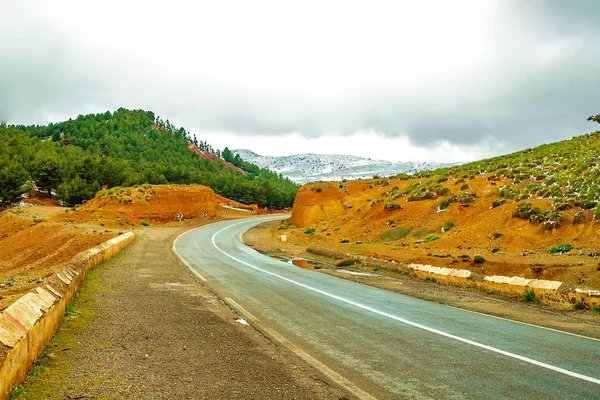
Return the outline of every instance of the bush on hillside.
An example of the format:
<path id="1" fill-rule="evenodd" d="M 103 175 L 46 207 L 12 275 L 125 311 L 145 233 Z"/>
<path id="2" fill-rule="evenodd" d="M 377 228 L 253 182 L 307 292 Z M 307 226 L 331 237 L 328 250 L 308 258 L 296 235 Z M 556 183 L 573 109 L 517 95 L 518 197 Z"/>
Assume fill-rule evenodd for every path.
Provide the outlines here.
<path id="1" fill-rule="evenodd" d="M 448 199 L 444 199 L 446 200 L 443 200 L 439 203 L 438 208 L 439 210 L 443 210 L 447 209 L 450 204 L 450 201 Z"/>
<path id="2" fill-rule="evenodd" d="M 582 224 L 586 223 L 587 219 L 585 213 L 582 211 L 575 213 L 573 220 L 573 224 Z"/>
<path id="3" fill-rule="evenodd" d="M 505 204 L 506 200 L 502 198 L 503 199 L 497 199 L 492 202 L 492 208 L 495 208 L 500 206 L 501 205 Z"/>
<path id="4" fill-rule="evenodd" d="M 425 242 L 431 242 L 440 239 L 441 237 L 437 235 L 433 234 L 429 234 L 424 238 Z"/>
<path id="5" fill-rule="evenodd" d="M 470 204 L 474 202 L 476 197 L 476 194 L 472 192 L 462 192 L 458 197 L 458 201 L 462 204 Z"/>
<path id="6" fill-rule="evenodd" d="M 481 255 L 478 254 L 474 256 L 473 262 L 476 263 L 483 263 L 485 262 L 485 258 Z"/>
<path id="7" fill-rule="evenodd" d="M 454 227 L 455 227 L 455 224 L 451 221 L 446 221 L 443 225 L 443 232 L 447 232 L 448 231 Z"/>
<path id="8" fill-rule="evenodd" d="M 391 211 L 399 209 L 402 209 L 402 206 L 396 202 L 392 201 L 389 201 L 385 204 L 384 209 L 387 211 Z"/>
<path id="9" fill-rule="evenodd" d="M 547 249 L 548 253 L 552 254 L 559 253 L 563 254 L 568 252 L 573 249 L 574 246 L 571 244 L 565 243 L 567 244 L 561 244 L 557 246 L 553 246 Z"/>

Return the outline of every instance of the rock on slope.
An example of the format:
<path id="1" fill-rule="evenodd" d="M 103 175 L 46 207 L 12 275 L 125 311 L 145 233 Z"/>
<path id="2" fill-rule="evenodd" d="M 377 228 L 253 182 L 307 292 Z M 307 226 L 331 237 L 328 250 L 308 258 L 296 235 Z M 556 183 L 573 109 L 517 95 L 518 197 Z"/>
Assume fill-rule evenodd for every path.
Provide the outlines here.
<path id="1" fill-rule="evenodd" d="M 375 175 L 384 176 L 391 176 L 400 173 L 406 173 L 411 174 L 418 171 L 429 170 L 446 167 L 454 165 L 431 162 L 406 162 L 394 163 L 387 161 L 370 159 L 347 155 L 309 154 L 301 154 L 290 156 L 262 156 L 245 149 L 231 150 L 235 154 L 239 154 L 241 158 L 262 168 L 267 168 L 283 175 L 295 182 L 301 184 L 313 181 L 336 181 L 344 179 L 352 180 L 361 178 L 365 179 L 371 178 Z"/>

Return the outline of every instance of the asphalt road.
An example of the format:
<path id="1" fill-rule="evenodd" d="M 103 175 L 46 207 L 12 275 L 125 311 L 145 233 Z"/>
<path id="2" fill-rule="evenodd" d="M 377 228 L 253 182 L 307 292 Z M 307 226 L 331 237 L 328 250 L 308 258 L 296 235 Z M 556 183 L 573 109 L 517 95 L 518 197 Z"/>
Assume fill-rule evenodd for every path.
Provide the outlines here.
<path id="1" fill-rule="evenodd" d="M 358 397 L 457 399 L 467 398 L 518 399 L 556 398 L 600 399 L 600 341 L 571 334 L 479 314 L 421 300 L 302 269 L 260 254 L 242 243 L 241 234 L 251 227 L 278 217 L 266 217 L 219 222 L 189 231 L 176 240 L 173 248 L 222 298 L 227 299 L 250 317 L 251 322 L 284 339 L 295 350 L 338 374 L 355 386 Z"/>

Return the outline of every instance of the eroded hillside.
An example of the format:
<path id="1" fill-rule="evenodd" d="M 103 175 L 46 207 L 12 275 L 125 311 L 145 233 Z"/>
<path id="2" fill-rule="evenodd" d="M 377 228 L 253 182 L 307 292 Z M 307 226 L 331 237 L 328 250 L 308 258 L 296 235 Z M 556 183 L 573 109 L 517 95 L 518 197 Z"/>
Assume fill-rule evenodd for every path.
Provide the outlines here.
<path id="1" fill-rule="evenodd" d="M 129 230 L 143 230 L 147 226 L 180 224 L 177 214 L 183 214 L 183 223 L 201 220 L 227 217 L 246 216 L 250 213 L 256 213 L 258 209 L 216 195 L 210 188 L 199 185 L 145 185 L 131 188 L 117 188 L 98 192 L 95 198 L 78 207 L 63 208 L 37 191 L 24 200 L 24 205 L 0 212 L 0 309 L 4 308 L 25 292 L 42 283 L 45 279 L 64 267 L 73 256 Z"/>
<path id="2" fill-rule="evenodd" d="M 313 244 L 323 243 L 347 251 L 394 260 L 469 269 L 481 273 L 553 279 L 593 287 L 600 287 L 599 257 L 600 253 L 600 186 L 600 135 L 596 133 L 565 141 L 463 166 L 423 173 L 418 177 L 403 176 L 339 183 L 314 183 L 306 185 L 299 191 L 294 204 L 291 225 L 284 221 L 277 233 L 287 233 L 290 240 L 300 243 Z M 483 256 L 483 262 L 474 262 L 477 255 Z"/>

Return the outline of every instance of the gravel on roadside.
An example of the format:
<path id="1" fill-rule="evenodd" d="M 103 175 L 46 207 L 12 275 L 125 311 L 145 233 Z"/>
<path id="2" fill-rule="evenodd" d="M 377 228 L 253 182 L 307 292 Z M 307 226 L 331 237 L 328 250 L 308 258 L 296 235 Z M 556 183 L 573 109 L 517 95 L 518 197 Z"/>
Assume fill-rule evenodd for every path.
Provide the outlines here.
<path id="1" fill-rule="evenodd" d="M 342 389 L 329 382 L 325 376 L 289 351 L 263 335 L 251 326 L 236 322 L 239 316 L 198 280 L 192 277 L 171 251 L 171 242 L 186 228 L 149 228 L 140 231 L 135 242 L 113 259 L 91 271 L 73 305 L 67 308 L 67 315 L 59 331 L 30 373 L 25 383 L 13 390 L 13 398 L 45 398 L 68 399 L 82 398 L 109 399 L 129 398 L 137 399 L 338 399 L 351 397 Z"/>

